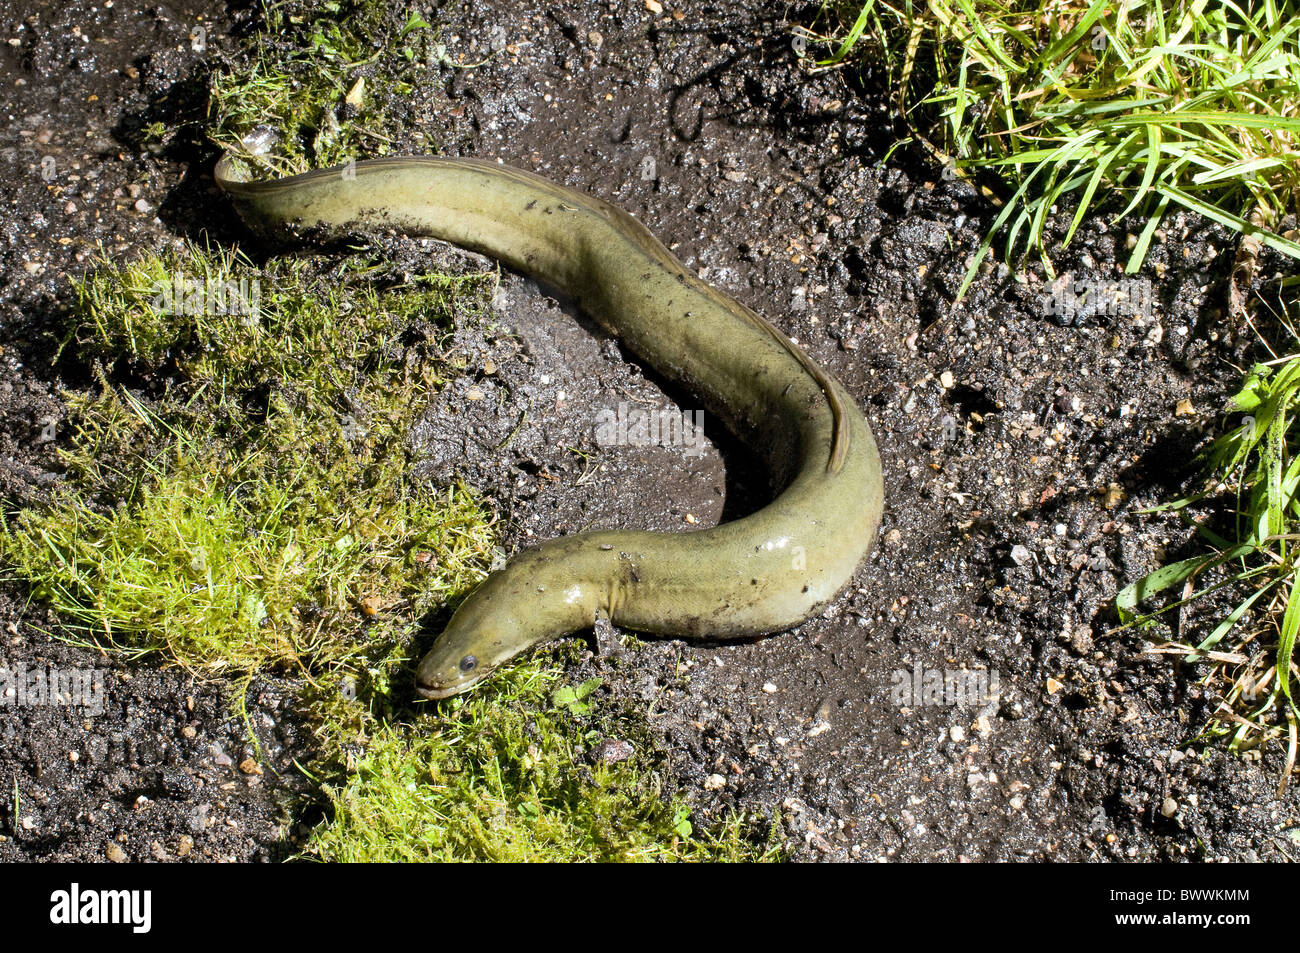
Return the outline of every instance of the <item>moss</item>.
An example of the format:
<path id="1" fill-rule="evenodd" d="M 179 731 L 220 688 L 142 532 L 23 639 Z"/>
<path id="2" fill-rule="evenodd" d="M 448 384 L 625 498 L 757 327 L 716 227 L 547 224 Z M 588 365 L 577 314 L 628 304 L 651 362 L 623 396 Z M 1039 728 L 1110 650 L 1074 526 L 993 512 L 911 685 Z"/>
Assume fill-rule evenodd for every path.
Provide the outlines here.
<path id="1" fill-rule="evenodd" d="M 345 664 L 359 646 L 396 640 L 435 604 L 474 583 L 489 561 L 494 540 L 487 515 L 464 486 L 435 491 L 411 482 L 408 432 L 444 369 L 435 358 L 455 301 L 482 303 L 490 276 L 425 276 L 411 286 L 382 291 L 355 261 L 341 274 L 314 273 L 307 261 L 275 261 L 260 271 L 243 259 L 190 247 L 175 255 L 102 268 L 78 285 L 74 337 L 87 355 L 112 362 L 100 371 L 100 392 L 70 398 L 71 439 L 61 452 L 69 477 L 46 506 L 17 514 L 0 534 L 0 554 L 28 581 L 36 594 L 90 636 L 133 649 L 165 649 L 169 657 L 190 668 L 253 671 L 272 663 L 313 668 Z M 164 367 L 177 379 L 161 398 L 148 402 L 108 377 L 117 361 L 154 373 Z M 237 307 L 227 297 L 220 308 L 211 288 L 240 283 L 260 290 Z M 159 289 L 192 287 L 169 311 L 159 312 Z"/>
<path id="2" fill-rule="evenodd" d="M 666 795 L 641 748 L 631 760 L 615 764 L 591 763 L 578 755 L 578 745 L 602 734 L 567 705 L 558 669 L 527 663 L 495 679 L 484 691 L 444 704 L 441 718 L 385 725 L 370 742 L 348 783 L 329 790 L 333 818 L 314 832 L 306 851 L 321 860 L 356 862 L 452 861 L 457 860 L 520 861 L 770 860 L 779 857 L 779 848 L 769 835 L 774 828 L 764 820 L 731 817 L 707 833 L 694 832 L 685 802 Z"/>
<path id="3" fill-rule="evenodd" d="M 424 72 L 438 62 L 431 26 L 413 11 L 395 9 L 375 0 L 329 1 L 321 4 L 269 3 L 263 5 L 264 30 L 256 36 L 245 64 L 213 77 L 209 113 L 210 139 L 224 150 L 246 157 L 269 173 L 286 174 L 340 164 L 363 155 L 384 154 L 392 142 L 392 125 L 406 120 L 411 94 L 418 84 L 430 82 Z"/>

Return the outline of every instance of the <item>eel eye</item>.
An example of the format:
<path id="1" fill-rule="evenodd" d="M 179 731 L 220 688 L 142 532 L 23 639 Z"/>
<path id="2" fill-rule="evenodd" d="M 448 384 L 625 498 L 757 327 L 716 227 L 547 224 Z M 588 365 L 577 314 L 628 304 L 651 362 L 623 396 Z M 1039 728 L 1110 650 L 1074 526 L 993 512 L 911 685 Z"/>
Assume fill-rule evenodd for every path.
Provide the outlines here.
<path id="1" fill-rule="evenodd" d="M 460 660 L 459 667 L 460 671 L 464 673 L 468 673 L 472 671 L 477 667 L 478 661 L 476 657 L 472 655 L 467 655 Z"/>

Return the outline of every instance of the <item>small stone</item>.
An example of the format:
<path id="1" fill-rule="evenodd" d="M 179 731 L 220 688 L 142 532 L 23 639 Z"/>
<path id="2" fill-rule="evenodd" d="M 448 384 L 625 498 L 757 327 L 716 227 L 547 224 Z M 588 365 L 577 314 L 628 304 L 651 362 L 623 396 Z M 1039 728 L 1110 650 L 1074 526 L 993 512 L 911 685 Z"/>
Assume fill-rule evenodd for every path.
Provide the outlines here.
<path id="1" fill-rule="evenodd" d="M 1017 544 L 1012 547 L 1010 554 L 1012 561 L 1018 566 L 1023 566 L 1032 560 L 1032 554 L 1028 548 L 1021 544 Z"/>
<path id="2" fill-rule="evenodd" d="M 939 378 L 941 386 L 945 389 L 951 389 L 955 384 L 955 378 L 953 374 L 950 370 L 946 370 L 941 373 Z"/>
<path id="3" fill-rule="evenodd" d="M 1125 493 L 1123 489 L 1119 484 L 1112 482 L 1106 488 L 1104 499 L 1104 504 L 1107 509 L 1113 509 L 1121 504 L 1125 498 Z"/>
<path id="4" fill-rule="evenodd" d="M 107 847 L 106 854 L 108 860 L 114 863 L 124 863 L 129 859 L 121 846 L 115 842 L 110 842 Z"/>
<path id="5" fill-rule="evenodd" d="M 1193 416 L 1196 412 L 1193 403 L 1188 399 L 1182 399 L 1176 403 L 1175 416 Z"/>
<path id="6" fill-rule="evenodd" d="M 1010 797 L 1009 804 L 1012 809 L 1017 811 L 1023 809 L 1025 803 L 1024 799 L 1021 795 L 1017 794 Z"/>
<path id="7" fill-rule="evenodd" d="M 1171 818 L 1178 812 L 1179 806 L 1176 800 L 1171 797 L 1166 797 L 1161 804 L 1160 811 L 1163 816 L 1167 818 Z"/>
<path id="8" fill-rule="evenodd" d="M 365 77 L 361 76 L 356 82 L 345 97 L 346 104 L 358 110 L 362 107 L 364 101 L 365 87 Z"/>
<path id="9" fill-rule="evenodd" d="M 148 201 L 142 198 L 138 200 L 133 204 L 136 211 L 142 214 L 146 214 L 152 210 L 152 207 Z"/>
<path id="10" fill-rule="evenodd" d="M 1055 400 L 1055 409 L 1059 414 L 1066 415 L 1077 414 L 1082 408 L 1082 400 L 1076 395 L 1068 393 L 1063 393 Z"/>
<path id="11" fill-rule="evenodd" d="M 711 791 L 722 790 L 725 786 L 726 780 L 723 775 L 714 773 L 708 776 L 704 782 L 704 788 Z"/>
<path id="12" fill-rule="evenodd" d="M 762 687 L 762 692 L 769 694 L 774 694 L 778 692 L 778 688 L 773 682 L 766 682 Z"/>
<path id="13" fill-rule="evenodd" d="M 484 396 L 483 391 L 477 387 L 470 387 L 465 394 L 467 400 L 474 401 L 481 400 Z"/>
<path id="14" fill-rule="evenodd" d="M 242 772 L 247 775 L 255 775 L 259 776 L 263 774 L 263 769 L 254 759 L 250 757 L 241 762 L 239 767 Z"/>
<path id="15" fill-rule="evenodd" d="M 629 742 L 621 739 L 607 738 L 596 745 L 591 751 L 590 756 L 593 761 L 609 764 L 619 763 L 632 757 L 635 752 L 634 746 Z"/>
<path id="16" fill-rule="evenodd" d="M 1048 677 L 1046 681 L 1046 687 L 1048 694 L 1055 694 L 1064 688 L 1064 684 L 1058 680 L 1052 677 Z"/>
<path id="17" fill-rule="evenodd" d="M 589 44 L 593 49 L 598 50 L 603 46 L 603 37 L 600 32 L 592 30 L 587 35 L 587 39 Z"/>
<path id="18" fill-rule="evenodd" d="M 177 854 L 181 858 L 189 856 L 193 849 L 194 841 L 192 837 L 188 835 L 181 835 L 178 841 Z"/>
<path id="19" fill-rule="evenodd" d="M 196 729 L 191 725 L 187 725 L 182 728 L 182 734 L 187 740 L 191 740 L 195 738 L 197 733 Z"/>
<path id="20" fill-rule="evenodd" d="M 964 727 L 958 725 L 950 726 L 949 733 L 950 739 L 955 743 L 960 743 L 964 741 L 966 736 Z"/>
<path id="21" fill-rule="evenodd" d="M 656 15 L 662 14 L 664 9 L 662 4 L 657 0 L 644 0 L 645 8 L 650 12 Z"/>

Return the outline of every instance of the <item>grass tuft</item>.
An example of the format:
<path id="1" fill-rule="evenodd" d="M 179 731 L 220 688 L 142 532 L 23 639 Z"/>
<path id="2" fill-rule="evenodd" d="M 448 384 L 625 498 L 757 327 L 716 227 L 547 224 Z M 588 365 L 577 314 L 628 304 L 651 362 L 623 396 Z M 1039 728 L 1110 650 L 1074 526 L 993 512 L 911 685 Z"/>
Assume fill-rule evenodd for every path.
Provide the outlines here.
<path id="1" fill-rule="evenodd" d="M 1192 522 L 1206 551 L 1155 570 L 1122 590 L 1116 601 L 1123 622 L 1151 631 L 1170 629 L 1171 641 L 1157 649 L 1206 666 L 1203 680 L 1220 698 L 1207 735 L 1227 740 L 1231 749 L 1244 750 L 1290 735 L 1293 755 L 1296 715 L 1294 646 L 1300 626 L 1300 587 L 1296 586 L 1300 511 L 1300 353 L 1293 352 L 1254 366 L 1227 405 L 1228 429 L 1211 443 L 1201 459 L 1207 479 L 1202 489 L 1157 508 L 1185 512 L 1194 504 L 1228 495 L 1232 502 L 1227 527 L 1203 517 Z M 1227 606 L 1208 634 L 1191 641 L 1173 634 L 1170 618 L 1200 604 L 1223 605 Z M 1294 347 L 1300 340 L 1285 314 L 1281 320 Z M 1155 610 L 1141 608 L 1162 599 L 1166 603 Z"/>
<path id="2" fill-rule="evenodd" d="M 1006 202 L 971 264 L 957 297 L 963 296 L 995 237 L 1003 238 L 1008 261 L 1024 250 L 1037 250 L 1050 276 L 1054 273 L 1044 245 L 1049 217 L 1058 203 L 1071 202 L 1075 211 L 1060 244 L 1066 246 L 1088 210 L 1103 204 L 1119 219 L 1136 212 L 1147 222 L 1131 247 L 1126 272 L 1139 271 L 1152 238 L 1172 206 L 1193 211 L 1299 259 L 1300 244 L 1280 231 L 1281 218 L 1292 210 L 1300 177 L 1300 3 L 1276 0 L 1241 5 L 1223 0 L 1131 0 L 1117 6 L 1104 0 L 1089 2 L 974 0 L 908 0 L 895 4 L 872 1 L 836 6 L 847 31 L 823 68 L 848 63 L 854 53 L 883 62 L 897 91 L 899 107 L 919 130 L 938 141 L 957 170 L 991 170 L 1006 186 Z"/>

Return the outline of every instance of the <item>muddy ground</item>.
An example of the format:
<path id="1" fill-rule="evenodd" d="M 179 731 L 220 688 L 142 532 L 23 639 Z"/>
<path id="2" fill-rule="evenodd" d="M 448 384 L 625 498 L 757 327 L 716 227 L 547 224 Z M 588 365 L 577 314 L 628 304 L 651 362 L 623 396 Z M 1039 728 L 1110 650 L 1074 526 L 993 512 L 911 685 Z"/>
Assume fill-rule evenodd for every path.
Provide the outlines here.
<path id="1" fill-rule="evenodd" d="M 618 702 L 648 708 L 673 777 L 705 817 L 733 808 L 780 814 L 799 859 L 1000 860 L 1286 859 L 1297 796 L 1275 797 L 1282 752 L 1247 761 L 1193 743 L 1210 706 L 1191 672 L 1144 653 L 1140 635 L 1112 632 L 1116 589 L 1178 552 L 1188 535 L 1173 519 L 1138 515 L 1180 486 L 1250 346 L 1218 339 L 1234 242 L 1222 229 L 1175 215 L 1148 257 L 1155 303 L 1140 316 L 1059 315 L 1041 266 L 987 268 L 959 309 L 950 302 L 995 209 L 918 149 L 891 150 L 901 134 L 881 93 L 840 70 L 810 74 L 788 32 L 816 11 L 770 3 L 706 2 L 651 13 L 642 0 L 548 6 L 528 1 L 444 6 L 434 11 L 449 52 L 485 66 L 441 70 L 411 100 L 419 121 L 438 124 L 447 153 L 499 157 L 625 206 L 694 269 L 774 320 L 857 396 L 881 444 L 888 498 L 880 543 L 852 587 L 824 616 L 780 637 L 718 647 L 650 640 L 622 658 L 596 652 L 582 664 Z M 61 386 L 86 386 L 50 364 L 70 274 L 80 273 L 100 243 L 115 258 L 206 232 L 221 242 L 243 236 L 209 179 L 213 153 L 189 132 L 205 108 L 204 75 L 256 21 L 250 10 L 211 3 L 0 2 L 0 74 L 5 104 L 0 142 L 0 496 L 36 499 L 54 482 Z M 229 687 L 58 643 L 57 624 L 8 583 L 0 588 L 0 659 L 9 666 L 92 665 L 107 670 L 106 711 L 95 717 L 51 707 L 0 710 L 0 859 L 278 859 L 293 850 L 292 796 L 306 787 L 290 764 L 307 751 L 284 685 L 257 682 L 248 709 L 278 776 L 243 774 L 247 732 L 230 716 Z M 463 329 L 470 371 L 437 399 L 421 429 L 430 481 L 460 475 L 490 494 L 506 522 L 508 552 L 536 539 L 603 525 L 683 530 L 755 509 L 770 490 L 746 450 L 707 423 L 707 449 L 597 447 L 593 422 L 620 403 L 697 409 L 543 289 L 507 273 L 497 303 L 502 334 Z M 1057 266 L 1076 277 L 1116 280 L 1130 230 L 1092 217 Z M 902 704 L 890 689 L 917 671 L 987 671 L 992 697 L 957 705 Z M 139 130 L 156 119 L 179 131 L 163 145 L 143 146 Z M 194 26 L 205 27 L 206 49 L 194 50 Z"/>

